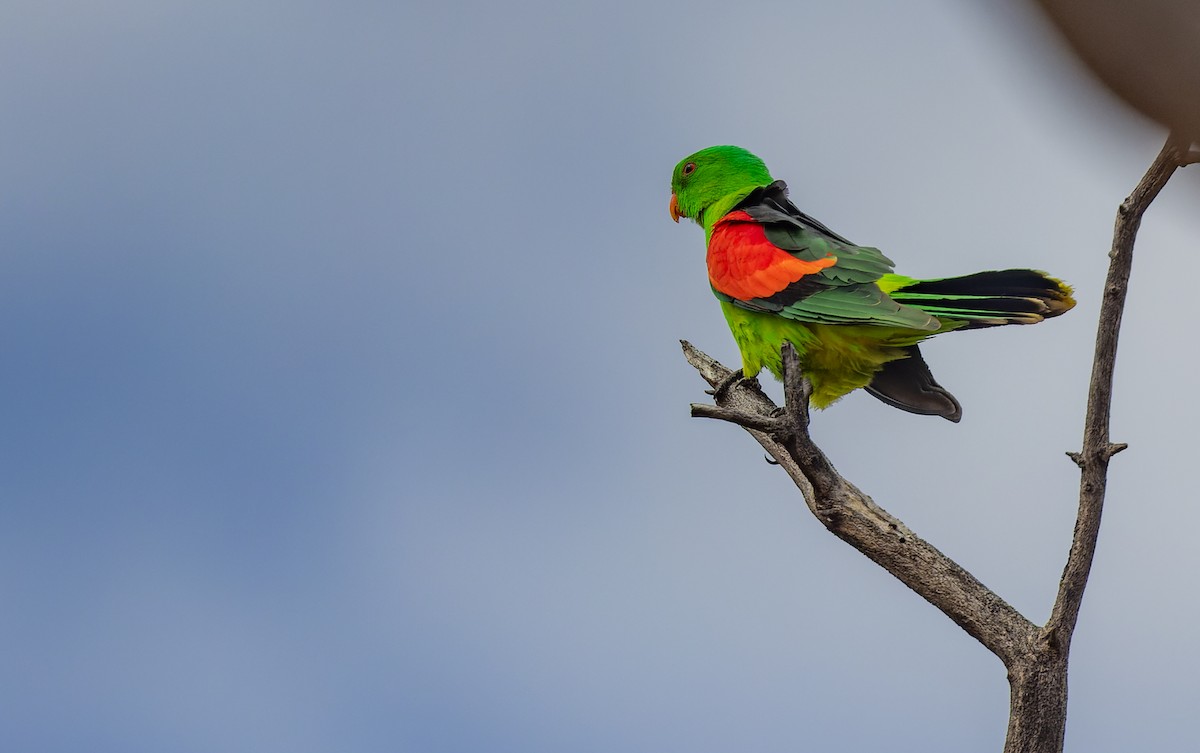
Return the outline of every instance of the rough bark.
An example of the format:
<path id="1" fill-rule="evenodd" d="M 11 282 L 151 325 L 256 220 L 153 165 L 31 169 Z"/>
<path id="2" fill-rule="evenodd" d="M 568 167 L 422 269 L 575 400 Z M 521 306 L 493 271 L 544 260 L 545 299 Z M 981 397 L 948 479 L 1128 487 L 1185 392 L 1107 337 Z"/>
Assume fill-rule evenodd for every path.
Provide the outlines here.
<path id="1" fill-rule="evenodd" d="M 714 389 L 715 404 L 692 404 L 692 415 L 729 421 L 744 427 L 795 482 L 811 512 L 828 530 L 870 558 L 955 622 L 1005 663 L 1010 683 L 1010 716 L 1004 753 L 1062 753 L 1065 730 L 1069 649 L 1094 555 L 1102 512 L 1109 459 L 1126 446 L 1109 441 L 1109 419 L 1117 341 L 1131 268 L 1133 244 L 1143 213 L 1177 168 L 1200 160 L 1200 153 L 1177 139 L 1169 139 L 1152 166 L 1118 212 L 1098 330 L 1082 449 L 1068 454 L 1081 469 L 1079 510 L 1072 544 L 1048 624 L 1036 626 L 949 557 L 924 540 L 842 476 L 808 434 L 808 399 L 812 389 L 802 374 L 795 349 L 789 343 L 783 346 L 785 404 L 779 408 L 751 379 L 730 383 L 732 371 L 684 341 L 685 358 Z"/>

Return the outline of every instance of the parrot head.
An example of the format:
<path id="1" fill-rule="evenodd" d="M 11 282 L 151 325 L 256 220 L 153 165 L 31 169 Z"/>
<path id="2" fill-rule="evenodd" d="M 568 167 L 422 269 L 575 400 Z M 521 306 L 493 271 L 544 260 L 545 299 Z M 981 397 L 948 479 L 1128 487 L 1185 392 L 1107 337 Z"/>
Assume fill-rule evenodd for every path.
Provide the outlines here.
<path id="1" fill-rule="evenodd" d="M 763 161 L 750 152 L 738 146 L 723 145 L 706 148 L 686 157 L 675 167 L 671 182 L 672 194 L 669 207 L 671 218 L 677 222 L 681 216 L 690 218 L 707 229 L 739 201 L 756 188 L 770 184 L 773 180 Z M 718 206 L 722 210 L 713 214 L 708 211 Z"/>

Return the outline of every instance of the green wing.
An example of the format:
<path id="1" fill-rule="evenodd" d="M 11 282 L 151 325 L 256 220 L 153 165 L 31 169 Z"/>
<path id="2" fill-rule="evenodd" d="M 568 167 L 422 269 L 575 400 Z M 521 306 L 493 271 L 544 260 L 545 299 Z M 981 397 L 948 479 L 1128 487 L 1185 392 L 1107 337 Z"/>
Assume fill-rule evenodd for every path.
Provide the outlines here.
<path id="1" fill-rule="evenodd" d="M 807 275 L 772 296 L 744 301 L 716 292 L 718 297 L 740 307 L 807 323 L 877 325 L 931 331 L 939 330 L 940 324 L 936 318 L 916 308 L 899 303 L 887 295 L 877 284 L 881 277 L 892 272 L 895 264 L 876 248 L 857 246 L 799 210 L 787 197 L 786 186 L 781 180 L 752 192 L 737 208 L 762 226 L 768 242 L 802 260 L 815 261 L 832 256 L 836 257 L 837 263 L 815 274 Z"/>

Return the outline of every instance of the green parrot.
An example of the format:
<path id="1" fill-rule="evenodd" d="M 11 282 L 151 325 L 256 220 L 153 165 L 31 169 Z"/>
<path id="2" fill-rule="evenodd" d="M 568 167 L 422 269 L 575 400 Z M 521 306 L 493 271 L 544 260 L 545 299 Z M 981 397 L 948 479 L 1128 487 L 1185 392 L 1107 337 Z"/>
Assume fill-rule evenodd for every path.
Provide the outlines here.
<path id="1" fill-rule="evenodd" d="M 960 403 L 934 380 L 917 344 L 936 333 L 1012 324 L 1033 324 L 1073 308 L 1072 288 L 1040 271 L 1021 269 L 981 272 L 960 277 L 924 281 L 891 273 L 895 264 L 876 248 L 857 246 L 799 210 L 789 199 L 786 183 L 774 180 L 762 160 L 739 146 L 713 146 L 690 155 L 675 167 L 671 181 L 670 216 L 694 219 L 706 232 L 708 278 L 741 353 L 741 377 L 754 378 L 764 367 L 780 379 L 782 342 L 791 342 L 799 354 L 802 370 L 814 387 L 810 403 L 822 409 L 859 387 L 890 405 L 916 414 L 937 415 L 957 423 L 961 417 Z"/>

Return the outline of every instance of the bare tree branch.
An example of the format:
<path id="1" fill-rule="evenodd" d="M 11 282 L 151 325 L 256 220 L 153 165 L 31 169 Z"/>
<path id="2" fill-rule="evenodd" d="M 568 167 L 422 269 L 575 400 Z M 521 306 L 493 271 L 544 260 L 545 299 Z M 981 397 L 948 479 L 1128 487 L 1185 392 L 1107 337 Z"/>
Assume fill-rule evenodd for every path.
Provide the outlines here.
<path id="1" fill-rule="evenodd" d="M 1109 430 L 1113 382 L 1119 331 L 1131 272 L 1133 247 L 1143 214 L 1177 168 L 1183 165 L 1190 145 L 1173 138 L 1169 138 L 1140 182 L 1119 208 L 1110 253 L 1110 265 L 1101 306 L 1085 424 L 1082 451 L 1071 456 L 1081 470 L 1079 509 L 1072 545 L 1049 620 L 1043 631 L 1045 640 L 1057 643 L 1064 653 L 1074 630 L 1095 551 L 1105 494 L 1108 462 L 1112 456 L 1128 446 L 1110 443 Z"/>
<path id="2" fill-rule="evenodd" d="M 1036 627 L 963 568 L 910 530 L 905 524 L 874 503 L 872 499 L 842 477 L 811 439 L 807 430 L 807 394 L 793 348 L 785 344 L 785 394 L 806 396 L 799 405 L 786 405 L 782 422 L 779 408 L 760 390 L 743 382 L 725 393 L 719 417 L 742 425 L 788 473 L 800 489 L 810 510 L 830 531 L 872 559 L 944 613 L 1008 664 L 1027 651 L 1036 633 Z M 732 372 L 690 344 L 683 342 L 685 357 L 712 386 L 721 382 Z M 804 418 L 796 420 L 797 410 Z"/>

